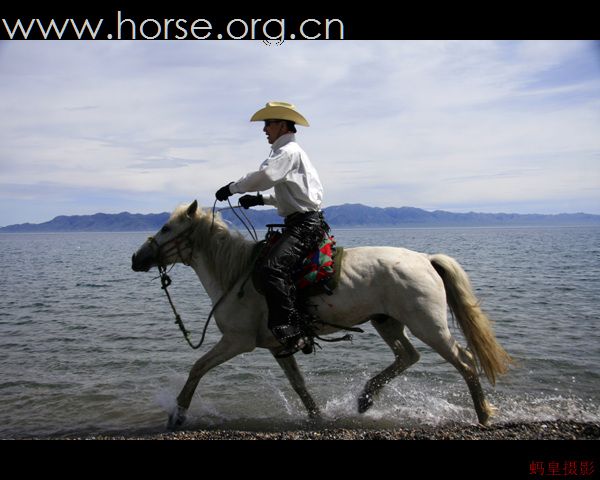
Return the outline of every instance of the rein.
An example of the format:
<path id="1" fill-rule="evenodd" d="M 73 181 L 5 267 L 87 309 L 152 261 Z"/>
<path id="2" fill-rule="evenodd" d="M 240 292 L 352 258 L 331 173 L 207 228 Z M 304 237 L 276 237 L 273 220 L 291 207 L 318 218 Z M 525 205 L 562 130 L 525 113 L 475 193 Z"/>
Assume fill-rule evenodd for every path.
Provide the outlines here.
<path id="1" fill-rule="evenodd" d="M 212 209 L 212 213 L 211 232 L 214 226 L 215 213 L 220 212 L 224 210 L 231 209 L 231 210 L 240 222 L 246 229 L 253 240 L 258 243 L 259 242 L 257 233 L 252 223 L 248 217 L 243 211 L 243 209 L 238 200 L 238 206 L 233 206 L 228 197 L 227 201 L 229 206 L 222 209 L 216 210 L 216 204 L 218 200 L 215 200 Z M 236 211 L 238 208 L 243 217 L 240 217 Z"/>
<path id="2" fill-rule="evenodd" d="M 212 307 L 204 326 L 201 338 L 195 346 L 191 339 L 191 332 L 187 330 L 180 315 L 177 311 L 168 289 L 172 282 L 165 266 L 159 264 L 158 267 L 161 284 L 161 289 L 164 290 L 172 310 L 175 316 L 175 322 L 183 334 L 185 340 L 192 349 L 197 349 L 203 344 L 208 326 L 213 315 L 218 307 L 231 291 L 233 286 L 226 291 Z M 194 243 L 191 241 L 191 252 L 187 263 L 182 255 L 180 246 L 183 240 L 189 242 L 192 235 L 195 229 L 195 225 L 192 225 L 173 238 L 161 245 L 152 237 L 148 237 L 152 246 L 157 248 L 156 256 L 159 260 L 161 255 L 172 254 L 176 248 L 179 257 L 186 266 L 189 266 L 193 257 Z M 244 226 L 255 241 L 258 242 L 258 238 L 255 230 L 251 222 L 243 212 L 242 213 L 247 223 L 235 212 L 235 208 L 241 208 L 240 204 L 236 207 L 232 206 L 228 199 L 229 207 Z M 212 209 L 212 214 L 211 231 L 213 228 L 216 209 L 216 200 Z M 244 283 L 238 294 L 239 299 L 243 296 L 243 291 Z M 165 252 L 163 248 L 173 242 L 174 246 L 169 247 Z"/>
<path id="3" fill-rule="evenodd" d="M 182 319 L 175 306 L 168 289 L 172 282 L 165 266 L 159 263 L 158 267 L 162 290 L 164 290 L 175 317 L 175 322 L 181 331 L 188 345 L 193 349 L 198 349 L 204 342 L 208 326 L 217 308 L 232 290 L 236 282 L 214 303 L 205 322 L 200 340 L 195 346 L 191 339 L 191 332 L 186 329 Z M 150 244 L 156 248 L 156 256 L 159 262 L 162 255 L 171 254 L 176 250 L 179 257 L 186 266 L 190 265 L 193 254 L 195 242 L 190 242 L 191 237 L 197 225 L 192 225 L 185 229 L 173 238 L 160 245 L 153 237 L 149 237 Z M 235 209 L 241 209 L 241 205 L 233 206 L 228 199 L 229 207 L 248 232 L 255 242 L 259 243 L 256 231 L 248 217 L 240 210 L 245 221 L 236 213 Z M 326 322 L 319 319 L 317 323 L 343 330 L 362 333 L 363 329 L 356 327 L 348 327 Z M 323 338 L 312 331 L 313 337 L 325 342 L 352 341 L 352 335 L 347 334 L 341 337 L 330 339 Z M 188 263 L 183 257 L 180 246 L 187 241 L 191 250 Z M 236 295 L 241 299 L 244 295 L 244 287 L 251 275 L 252 267 Z M 213 229 L 216 209 L 216 200 L 212 208 L 212 215 L 211 230 Z M 253 265 L 264 246 L 255 250 L 254 259 L 250 264 Z M 175 244 L 164 251 L 162 250 L 171 243 Z M 275 225 L 267 225 L 272 229 Z"/>

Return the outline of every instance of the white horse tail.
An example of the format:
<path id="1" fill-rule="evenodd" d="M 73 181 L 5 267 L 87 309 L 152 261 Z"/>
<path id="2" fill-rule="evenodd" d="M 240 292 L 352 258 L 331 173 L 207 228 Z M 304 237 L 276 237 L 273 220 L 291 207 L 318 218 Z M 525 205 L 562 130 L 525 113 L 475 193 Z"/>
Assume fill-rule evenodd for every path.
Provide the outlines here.
<path id="1" fill-rule="evenodd" d="M 483 371 L 492 385 L 495 385 L 497 375 L 506 373 L 513 360 L 497 341 L 490 320 L 481 309 L 478 300 L 473 291 L 467 274 L 456 260 L 446 255 L 441 254 L 429 255 L 429 259 L 436 271 L 442 279 L 446 290 L 447 301 L 465 336 L 469 347 L 473 354 L 477 363 Z"/>

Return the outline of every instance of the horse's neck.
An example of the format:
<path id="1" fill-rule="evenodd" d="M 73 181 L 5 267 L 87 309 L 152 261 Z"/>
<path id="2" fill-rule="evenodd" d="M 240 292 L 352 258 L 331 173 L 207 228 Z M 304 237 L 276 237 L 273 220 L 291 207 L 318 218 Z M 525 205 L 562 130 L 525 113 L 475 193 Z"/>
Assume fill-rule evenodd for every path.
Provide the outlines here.
<path id="1" fill-rule="evenodd" d="M 220 284 L 207 266 L 206 260 L 203 255 L 195 255 L 190 264 L 199 278 L 205 290 L 214 304 L 223 294 L 224 290 Z"/>
<path id="2" fill-rule="evenodd" d="M 252 243 L 220 226 L 219 238 L 215 238 L 212 227 L 208 228 L 208 222 L 197 230 L 200 237 L 196 239 L 200 246 L 194 253 L 191 264 L 208 294 L 213 302 L 220 298 L 237 280 L 247 273 L 252 256 Z"/>

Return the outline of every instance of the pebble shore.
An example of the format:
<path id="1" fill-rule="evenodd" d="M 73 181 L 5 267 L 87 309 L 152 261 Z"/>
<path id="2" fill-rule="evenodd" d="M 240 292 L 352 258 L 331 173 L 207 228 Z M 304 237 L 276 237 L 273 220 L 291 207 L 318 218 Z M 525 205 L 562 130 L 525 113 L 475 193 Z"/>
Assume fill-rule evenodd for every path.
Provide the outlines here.
<path id="1" fill-rule="evenodd" d="M 197 430 L 169 432 L 140 435 L 93 435 L 81 437 L 60 437 L 60 439 L 81 440 L 596 440 L 600 439 L 600 423 L 586 423 L 560 420 L 529 423 L 503 423 L 485 427 L 477 425 L 447 425 L 435 427 L 402 428 L 381 430 L 348 429 L 296 430 L 267 432 L 261 431 L 222 430 Z"/>

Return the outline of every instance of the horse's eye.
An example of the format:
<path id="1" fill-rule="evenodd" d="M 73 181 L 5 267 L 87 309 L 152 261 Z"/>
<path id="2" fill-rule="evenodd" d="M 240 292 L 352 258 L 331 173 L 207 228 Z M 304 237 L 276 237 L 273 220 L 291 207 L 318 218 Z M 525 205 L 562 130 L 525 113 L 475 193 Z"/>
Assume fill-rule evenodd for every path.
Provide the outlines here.
<path id="1" fill-rule="evenodd" d="M 162 227 L 161 230 L 162 233 L 168 233 L 170 231 L 170 227 L 166 225 Z"/>

